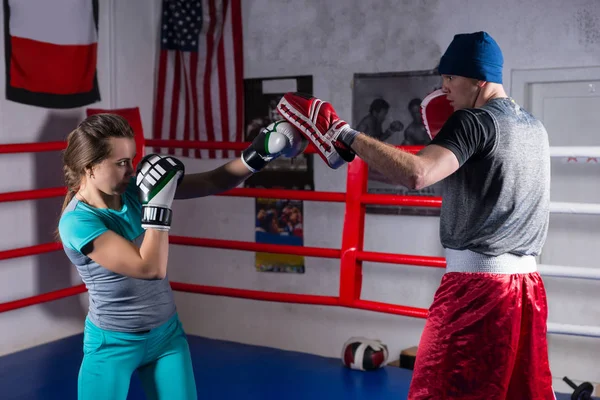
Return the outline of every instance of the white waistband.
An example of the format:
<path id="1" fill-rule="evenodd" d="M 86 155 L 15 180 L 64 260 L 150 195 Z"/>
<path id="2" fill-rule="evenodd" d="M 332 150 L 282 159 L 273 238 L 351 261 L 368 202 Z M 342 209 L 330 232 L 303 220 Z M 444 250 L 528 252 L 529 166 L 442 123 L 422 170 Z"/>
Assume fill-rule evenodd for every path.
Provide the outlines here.
<path id="1" fill-rule="evenodd" d="M 458 251 L 460 250 L 445 249 L 446 262 L 447 262 L 446 272 L 474 272 L 504 274 L 521 274 L 535 272 L 537 271 L 537 264 L 534 256 L 521 256 L 508 253 L 497 256 L 488 256 L 468 250 Z"/>

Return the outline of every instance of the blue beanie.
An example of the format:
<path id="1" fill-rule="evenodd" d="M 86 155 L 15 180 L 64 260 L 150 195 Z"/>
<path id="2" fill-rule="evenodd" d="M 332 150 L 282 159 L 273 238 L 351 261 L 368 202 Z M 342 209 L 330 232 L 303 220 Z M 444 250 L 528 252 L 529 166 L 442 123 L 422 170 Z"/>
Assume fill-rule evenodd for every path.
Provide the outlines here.
<path id="1" fill-rule="evenodd" d="M 503 56 L 500 48 L 494 39 L 487 32 L 476 32 L 465 34 L 457 34 L 441 58 L 438 68 L 438 72 L 443 75 L 453 75 L 466 77 L 488 82 L 498 83 L 502 83 Z"/>

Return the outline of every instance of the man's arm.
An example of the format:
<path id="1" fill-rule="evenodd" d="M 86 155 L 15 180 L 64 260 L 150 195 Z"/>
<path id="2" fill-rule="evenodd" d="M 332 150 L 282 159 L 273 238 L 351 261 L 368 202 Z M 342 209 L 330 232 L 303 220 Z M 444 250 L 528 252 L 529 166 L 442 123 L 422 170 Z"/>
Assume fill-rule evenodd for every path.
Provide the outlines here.
<path id="1" fill-rule="evenodd" d="M 220 193 L 236 187 L 242 182 L 252 175 L 252 174 L 239 157 L 213 170 L 201 173 L 187 174 L 184 177 L 176 192 L 175 199 L 185 199 L 208 196 Z"/>
<path id="2" fill-rule="evenodd" d="M 386 177 L 389 182 L 400 184 L 410 189 L 419 190 L 438 182 L 456 171 L 460 166 L 458 160 L 453 152 L 441 146 L 435 145 L 427 146 L 415 155 L 381 142 L 364 134 L 358 134 L 352 144 L 352 148 L 357 154 L 362 159 L 372 168 Z"/>

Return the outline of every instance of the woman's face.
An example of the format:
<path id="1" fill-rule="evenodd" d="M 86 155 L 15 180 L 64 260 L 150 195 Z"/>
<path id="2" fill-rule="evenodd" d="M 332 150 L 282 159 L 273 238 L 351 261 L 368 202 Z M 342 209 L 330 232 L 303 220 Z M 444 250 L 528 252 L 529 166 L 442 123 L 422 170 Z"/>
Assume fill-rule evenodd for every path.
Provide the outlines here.
<path id="1" fill-rule="evenodd" d="M 136 147 L 134 139 L 124 138 L 110 138 L 111 152 L 107 158 L 92 168 L 92 173 L 93 177 L 88 177 L 88 182 L 92 183 L 98 190 L 108 195 L 119 195 L 125 192 L 132 176 L 134 175 L 133 160 L 136 155 Z"/>

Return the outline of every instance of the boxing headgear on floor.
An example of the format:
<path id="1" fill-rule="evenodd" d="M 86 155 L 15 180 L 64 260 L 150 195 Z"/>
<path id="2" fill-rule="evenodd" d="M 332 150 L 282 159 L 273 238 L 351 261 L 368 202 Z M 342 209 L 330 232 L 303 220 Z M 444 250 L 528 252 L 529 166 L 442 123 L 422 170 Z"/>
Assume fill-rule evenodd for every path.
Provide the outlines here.
<path id="1" fill-rule="evenodd" d="M 352 337 L 344 345 L 342 351 L 342 360 L 345 366 L 352 369 L 365 371 L 370 370 L 375 370 L 382 367 L 386 364 L 388 357 L 388 350 L 386 345 L 381 343 L 379 340 L 374 340 L 362 337 Z"/>

